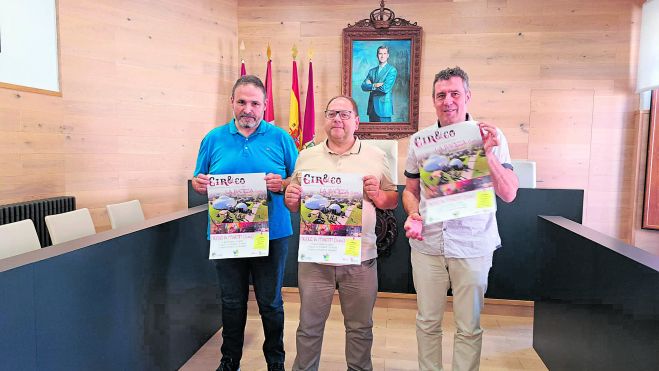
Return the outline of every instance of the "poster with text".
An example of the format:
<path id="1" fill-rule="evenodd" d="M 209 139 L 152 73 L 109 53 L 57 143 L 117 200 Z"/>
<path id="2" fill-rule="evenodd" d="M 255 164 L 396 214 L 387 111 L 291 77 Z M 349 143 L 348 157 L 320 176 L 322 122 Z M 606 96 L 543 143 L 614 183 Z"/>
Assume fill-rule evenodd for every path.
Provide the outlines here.
<path id="1" fill-rule="evenodd" d="M 361 174 L 306 172 L 301 174 L 300 182 L 302 189 L 300 212 L 300 241 L 298 253 L 298 261 L 343 265 L 352 264 L 361 264 L 362 209 L 363 197 L 363 183 Z"/>
<path id="2" fill-rule="evenodd" d="M 476 121 L 468 121 L 437 128 L 433 131 L 424 130 L 412 136 L 411 141 L 418 163 L 422 190 L 426 200 L 425 207 L 421 210 L 425 223 L 428 224 L 480 214 L 496 212 L 495 195 L 480 130 Z"/>
<path id="3" fill-rule="evenodd" d="M 208 198 L 208 204 L 210 221 L 210 259 L 217 259 L 268 256 L 269 236 L 267 193 L 264 173 L 250 173 L 248 174 L 233 174 L 209 175 Z"/>

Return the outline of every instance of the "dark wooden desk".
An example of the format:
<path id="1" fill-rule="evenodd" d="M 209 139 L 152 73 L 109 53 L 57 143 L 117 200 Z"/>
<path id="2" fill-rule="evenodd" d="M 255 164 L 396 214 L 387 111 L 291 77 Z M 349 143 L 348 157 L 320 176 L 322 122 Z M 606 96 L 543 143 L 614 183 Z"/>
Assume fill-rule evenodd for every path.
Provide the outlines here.
<path id="1" fill-rule="evenodd" d="M 535 302 L 534 317 L 533 345 L 539 355 L 550 370 L 657 370 L 659 366 L 659 257 L 566 219 L 558 217 L 541 217 L 538 244 L 541 250 L 538 267 L 540 295 Z"/>
<path id="2" fill-rule="evenodd" d="M 0 370 L 177 370 L 219 329 L 221 321 L 215 268 L 208 259 L 208 243 L 205 235 L 208 208 L 199 207 L 152 219 L 133 226 L 102 233 L 6 259 L 0 260 Z"/>

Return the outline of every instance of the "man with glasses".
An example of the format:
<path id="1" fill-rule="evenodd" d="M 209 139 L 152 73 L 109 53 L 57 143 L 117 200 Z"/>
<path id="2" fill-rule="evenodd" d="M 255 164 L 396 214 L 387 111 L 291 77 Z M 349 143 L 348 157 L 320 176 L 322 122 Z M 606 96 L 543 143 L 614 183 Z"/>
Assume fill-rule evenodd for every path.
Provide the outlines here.
<path id="1" fill-rule="evenodd" d="M 442 332 L 441 323 L 450 285 L 453 293 L 453 308 L 456 330 L 453 349 L 453 370 L 479 370 L 483 331 L 480 325 L 480 312 L 482 308 L 494 251 L 501 244 L 495 213 L 475 215 L 429 225 L 422 223 L 426 200 L 426 189 L 421 187 L 419 165 L 411 141 L 405 168 L 406 186 L 402 197 L 405 210 L 409 214 L 404 226 L 411 246 L 411 259 L 414 285 L 417 293 L 417 307 L 416 328 L 419 370 L 442 370 Z M 461 68 L 455 67 L 441 71 L 435 76 L 432 93 L 438 121 L 419 132 L 431 135 L 439 128 L 473 119 L 466 110 L 471 96 L 468 76 Z M 518 185 L 518 180 L 512 169 L 507 141 L 502 131 L 490 124 L 478 122 L 483 138 L 483 144 L 495 192 L 505 203 L 515 200 Z"/>
<path id="2" fill-rule="evenodd" d="M 223 341 L 221 349 L 222 357 L 218 371 L 235 371 L 240 369 L 246 321 L 249 279 L 251 275 L 264 333 L 263 351 L 269 370 L 284 370 L 285 353 L 283 340 L 284 322 L 284 312 L 281 291 L 289 237 L 292 233 L 290 214 L 283 204 L 283 193 L 297 158 L 297 150 L 293 141 L 286 131 L 263 120 L 264 113 L 267 103 L 265 87 L 259 77 L 247 75 L 238 79 L 233 87 L 231 98 L 234 119 L 228 123 L 211 130 L 201 142 L 192 185 L 197 193 L 206 194 L 210 174 L 267 173 L 265 177 L 268 194 L 269 254 L 265 257 L 221 259 L 215 260 L 221 293 L 223 326 L 222 333 Z"/>
<path id="3" fill-rule="evenodd" d="M 360 141 L 354 134 L 359 124 L 358 110 L 354 100 L 346 95 L 331 98 L 325 112 L 325 129 L 328 139 L 321 144 L 301 152 L 295 167 L 294 173 L 285 195 L 285 205 L 293 212 L 299 212 L 301 197 L 299 178 L 300 172 L 315 171 L 362 174 L 364 195 L 362 211 L 362 222 L 361 265 L 346 265 L 342 266 L 303 262 L 298 263 L 298 284 L 301 299 L 300 320 L 296 337 L 297 354 L 292 370 L 318 370 L 319 366 L 325 323 L 330 312 L 334 292 L 337 287 L 346 329 L 346 361 L 349 370 L 372 370 L 371 351 L 373 338 L 372 329 L 372 314 L 377 292 L 377 257 L 375 227 L 376 217 L 375 208 L 392 209 L 397 205 L 396 185 L 392 183 L 388 161 L 383 150 Z"/>

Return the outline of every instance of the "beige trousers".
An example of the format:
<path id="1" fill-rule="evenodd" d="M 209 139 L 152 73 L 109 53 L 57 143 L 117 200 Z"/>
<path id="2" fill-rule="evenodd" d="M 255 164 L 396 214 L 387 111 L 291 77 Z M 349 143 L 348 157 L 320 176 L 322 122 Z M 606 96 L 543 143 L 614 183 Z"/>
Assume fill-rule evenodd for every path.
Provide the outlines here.
<path id="1" fill-rule="evenodd" d="M 346 340 L 345 355 L 348 370 L 365 371 L 373 370 L 371 355 L 373 336 L 372 330 L 373 324 L 372 315 L 378 288 L 376 259 L 364 261 L 361 265 L 333 266 L 311 263 L 298 263 L 298 284 L 301 299 L 300 320 L 296 335 L 296 343 L 297 353 L 292 369 L 296 371 L 317 371 L 319 367 L 325 324 L 330 312 L 334 291 L 338 288 L 340 303 L 346 330 Z"/>
<path id="2" fill-rule="evenodd" d="M 462 259 L 423 254 L 412 248 L 411 257 L 414 284 L 417 294 L 418 310 L 416 320 L 416 331 L 418 346 L 419 369 L 423 371 L 432 370 L 442 370 L 442 330 L 441 325 L 449 287 L 453 289 L 453 308 L 456 330 L 454 340 L 453 371 L 473 371 L 479 369 L 482 343 L 482 330 L 480 326 L 480 313 L 483 307 L 484 295 L 487 288 L 489 270 L 492 264 L 492 254 L 482 257 Z"/>

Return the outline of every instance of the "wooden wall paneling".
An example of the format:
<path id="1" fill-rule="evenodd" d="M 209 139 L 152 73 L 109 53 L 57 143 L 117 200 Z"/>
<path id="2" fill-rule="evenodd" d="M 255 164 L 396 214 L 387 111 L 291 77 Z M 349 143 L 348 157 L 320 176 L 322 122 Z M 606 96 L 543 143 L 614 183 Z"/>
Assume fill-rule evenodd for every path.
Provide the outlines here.
<path id="1" fill-rule="evenodd" d="M 292 44 L 285 49 L 279 48 L 275 48 L 274 45 L 281 45 L 286 46 L 288 40 L 300 38 L 300 22 L 291 22 L 289 17 L 284 17 L 281 21 L 267 22 L 249 22 L 251 21 L 240 22 L 238 26 L 238 32 L 239 38 L 246 37 L 259 42 L 249 47 L 246 41 L 246 51 L 263 50 L 262 57 L 267 58 L 265 52 L 268 41 L 271 44 L 273 60 L 276 55 L 280 58 L 286 56 L 291 57 L 290 51 Z M 260 46 L 265 44 L 265 47 Z"/>
<path id="2" fill-rule="evenodd" d="M 584 17 L 581 15 L 573 15 L 561 14 L 557 15 L 535 14 L 527 14 L 529 15 L 509 16 L 471 15 L 452 18 L 452 28 L 455 33 L 501 33 L 518 32 L 518 30 L 523 29 L 527 32 L 553 32 L 563 30 L 583 31 L 596 29 L 603 30 L 609 30 L 621 27 L 623 18 L 617 14 L 601 14 L 596 17 Z"/>
<path id="3" fill-rule="evenodd" d="M 22 171 L 21 155 L 17 153 L 2 153 L 0 150 L 0 168 L 3 174 L 20 174 Z M 0 133 L 0 149 L 2 146 L 2 137 L 4 137 L 3 133 Z"/>
<path id="4" fill-rule="evenodd" d="M 159 167 L 151 170 L 142 170 L 138 171 L 124 172 L 118 181 L 118 185 L 122 188 L 132 189 L 137 188 L 147 188 L 153 186 L 161 187 L 166 186 L 176 186 L 186 182 L 192 175 L 192 170 L 188 173 L 183 172 L 179 169 L 173 168 L 173 170 L 159 170 Z"/>
<path id="5" fill-rule="evenodd" d="M 628 220 L 632 218 L 633 206 L 631 202 L 634 177 L 633 167 L 636 141 L 636 126 L 633 121 L 639 102 L 637 96 L 627 96 L 623 94 L 614 95 L 598 95 L 594 96 L 593 124 L 591 146 L 591 160 L 590 164 L 588 198 L 585 206 L 590 212 L 588 219 L 589 226 L 609 235 L 616 235 L 627 242 L 631 242 L 631 230 L 628 226 Z"/>
<path id="6" fill-rule="evenodd" d="M 354 23 L 357 17 L 367 18 L 370 11 L 380 6 L 378 3 L 353 2 L 350 4 L 340 4 L 324 2 L 299 2 L 295 5 L 287 6 L 283 6 L 281 0 L 264 5 L 257 5 L 253 3 L 244 2 L 238 6 L 238 24 L 241 25 L 243 21 L 251 20 L 257 22 L 266 22 L 292 20 L 317 21 L 342 20 L 347 23 L 349 22 Z M 396 5 L 392 2 L 388 2 L 386 6 L 394 9 L 396 12 Z M 397 16 L 403 16 L 398 11 Z"/>
<path id="7" fill-rule="evenodd" d="M 538 186 L 542 188 L 566 188 L 587 189 L 590 157 L 590 145 L 592 125 L 593 95 L 593 90 L 532 90 L 531 95 L 531 108 L 529 142 L 529 158 L 537 162 L 537 172 Z"/>
<path id="8" fill-rule="evenodd" d="M 596 15 L 613 14 L 626 15 L 635 8 L 640 6 L 645 0 L 612 0 L 590 1 L 585 1 L 577 2 L 569 0 L 558 0 L 550 3 L 542 2 L 542 14 L 564 14 L 567 12 L 574 15 Z M 508 0 L 509 5 L 512 3 L 520 5 L 526 0 Z"/>
<path id="9" fill-rule="evenodd" d="M 72 132 L 72 128 L 65 125 L 63 107 L 58 107 L 58 109 L 49 111 L 33 110 L 23 110 L 22 113 L 20 123 L 20 131 L 32 133 L 49 133 L 66 134 Z"/>
<path id="10" fill-rule="evenodd" d="M 136 198 L 142 202 L 147 217 L 183 208 L 186 196 L 185 181 L 192 173 L 200 139 L 218 122 L 224 122 L 230 117 L 227 92 L 236 76 L 237 48 L 237 1 L 227 0 L 146 1 L 138 0 L 132 2 L 69 0 L 60 2 L 60 50 L 62 57 L 62 98 L 49 99 L 39 95 L 0 89 L 0 131 L 7 135 L 0 136 L 0 153 L 6 154 L 0 164 L 3 170 L 0 204 L 62 194 L 76 195 L 79 207 L 89 207 L 98 230 L 110 228 L 104 205 Z"/>
<path id="11" fill-rule="evenodd" d="M 109 154 L 97 153 L 73 154 L 66 154 L 64 158 L 65 172 L 79 172 L 83 173 L 103 169 L 107 171 L 117 171 L 130 172 L 147 170 L 148 169 L 179 170 L 187 171 L 187 174 L 191 174 L 194 168 L 197 150 L 182 153 L 157 153 L 153 154 L 113 153 Z"/>
<path id="12" fill-rule="evenodd" d="M 311 21 L 303 21 L 300 25 L 300 36 L 306 39 L 314 38 L 317 39 L 334 39 L 326 35 L 334 35 L 338 32 L 340 33 L 342 29 L 346 27 L 348 22 L 344 20 L 315 20 Z M 335 40 L 327 40 L 327 42 L 333 44 Z"/>
<path id="13" fill-rule="evenodd" d="M 62 174 L 65 167 L 65 154 L 41 153 L 32 154 L 28 153 L 20 155 L 20 160 L 16 162 L 21 166 L 19 171 L 13 172 L 9 171 L 9 173 L 22 174 L 33 174 L 37 173 L 42 174 Z"/>
<path id="14" fill-rule="evenodd" d="M 85 207 L 92 209 L 98 209 L 103 208 L 108 204 L 117 203 L 133 199 L 139 199 L 138 195 L 138 190 L 120 189 L 116 189 L 111 189 L 104 192 L 103 198 L 98 197 L 97 191 L 93 190 L 79 190 L 75 192 L 76 202 L 86 205 Z M 141 204 L 147 201 L 140 199 Z M 160 188 L 155 188 L 157 192 Z M 143 195 L 140 192 L 139 195 Z"/>
<path id="15" fill-rule="evenodd" d="M 9 105 L 5 107 L 2 106 L 2 97 L 0 94 L 0 132 L 14 132 L 20 130 L 20 118 L 21 114 L 20 110 L 15 107 Z"/>
<path id="16" fill-rule="evenodd" d="M 98 170 L 94 172 L 73 172 L 67 173 L 65 177 L 66 181 L 66 189 L 69 194 L 74 195 L 78 191 L 106 191 L 118 188 L 120 176 L 119 171 Z"/>
<path id="17" fill-rule="evenodd" d="M 555 78 L 560 78 L 577 79 L 581 78 L 594 79 L 606 79 L 623 80 L 629 78 L 629 64 L 607 63 L 601 63 L 603 64 L 581 65 L 565 65 L 561 64 L 543 65 L 541 69 L 541 77 L 550 79 Z"/>
<path id="18" fill-rule="evenodd" d="M 91 18 L 85 13 L 78 12 L 68 7 L 64 7 L 60 6 L 60 20 L 66 20 L 66 22 L 60 21 L 59 26 L 60 34 L 60 56 L 67 55 L 74 55 L 82 57 L 89 57 L 106 61 L 113 61 L 115 57 L 116 49 L 114 26 L 104 21 L 100 18 L 101 14 Z M 104 76 L 98 76 L 100 79 Z"/>
<path id="19" fill-rule="evenodd" d="M 175 73 L 162 69 L 154 69 L 122 63 L 116 65 L 117 78 L 123 81 L 128 81 L 138 86 L 166 89 L 201 92 L 218 94 L 218 82 L 214 77 L 213 73 L 205 71 L 199 74 L 181 71 Z"/>
<path id="20" fill-rule="evenodd" d="M 34 199 L 51 197 L 54 195 L 62 195 L 65 191 L 65 185 L 64 178 L 58 174 L 40 173 L 29 173 L 21 171 L 15 175 L 8 176 L 4 175 L 0 175 L 0 192 L 3 198 L 3 204 L 15 203 Z"/>
<path id="21" fill-rule="evenodd" d="M 127 119 L 133 121 L 140 122 L 157 125 L 161 121 L 180 122 L 182 127 L 186 127 L 185 122 L 192 122 L 196 124 L 203 123 L 212 126 L 215 121 L 209 122 L 209 118 L 214 118 L 217 108 L 227 113 L 230 109 L 229 105 L 230 87 L 227 94 L 217 94 L 217 103 L 213 106 L 204 107 L 200 106 L 166 105 L 147 104 L 131 101 L 119 101 L 115 103 L 118 119 L 123 120 Z M 202 127 L 196 127 L 197 130 L 205 129 Z M 134 129 L 138 131 L 143 129 Z"/>
<path id="22" fill-rule="evenodd" d="M 530 87 L 509 85 L 504 82 L 481 82 L 475 81 L 472 85 L 472 99 L 469 106 L 471 112 L 476 119 L 492 123 L 505 132 L 512 158 L 519 159 L 528 159 L 528 153 L 530 110 Z"/>
<path id="23" fill-rule="evenodd" d="M 8 177 L 26 169 L 38 169 L 39 158 L 20 157 L 52 153 L 61 155 L 52 166 L 65 166 L 62 172 L 50 171 L 52 184 L 77 180 L 85 171 L 117 173 L 124 190 L 84 190 L 81 206 L 96 204 L 101 211 L 109 198 L 116 203 L 134 197 L 143 188 L 133 188 L 157 166 L 162 169 L 165 184 L 175 182 L 178 176 L 190 174 L 201 137 L 216 124 L 226 122 L 231 116 L 228 103 L 229 91 L 239 69 L 238 43 L 243 40 L 247 46 L 244 55 L 248 71 L 264 78 L 268 40 L 272 44 L 273 56 L 276 121 L 287 128 L 291 78 L 291 47 L 295 42 L 299 47 L 298 68 L 302 102 L 306 98 L 307 50 L 313 47 L 317 135 L 322 140 L 322 108 L 328 99 L 340 92 L 340 29 L 365 17 L 378 5 L 339 0 L 330 4 L 323 0 L 182 0 L 161 0 L 157 6 L 147 0 L 129 2 L 69 0 L 60 2 L 60 25 L 63 97 L 58 99 L 0 89 L 0 132 L 0 152 L 20 161 L 20 165 L 3 165 Z M 566 188 L 581 186 L 587 190 L 585 223 L 624 239 L 626 232 L 617 225 L 630 213 L 624 187 L 635 182 L 624 174 L 618 182 L 606 182 L 607 165 L 618 176 L 629 163 L 629 152 L 638 147 L 636 140 L 629 142 L 635 126 L 629 122 L 635 95 L 633 88 L 635 56 L 632 46 L 641 0 L 614 0 L 548 3 L 538 0 L 484 0 L 464 2 L 422 0 L 386 2 L 399 16 L 417 22 L 425 28 L 421 77 L 420 128 L 431 124 L 436 118 L 430 95 L 434 73 L 448 66 L 461 65 L 470 75 L 475 94 L 470 109 L 475 116 L 492 121 L 506 132 L 513 157 L 538 160 L 539 179 L 550 177 L 540 186 Z M 149 212 L 181 204 L 185 194 L 166 184 L 147 203 Z M 406 140 L 399 141 L 401 172 L 407 148 Z M 570 176 L 560 175 L 558 162 L 571 167 Z M 590 105 L 581 101 L 590 93 Z"/>
<path id="24" fill-rule="evenodd" d="M 469 73 L 474 94 L 469 110 L 477 117 L 492 121 L 506 132 L 513 157 L 537 160 L 540 180 L 547 178 L 541 187 L 582 188 L 591 196 L 592 216 L 584 222 L 623 239 L 630 233 L 618 225 L 629 213 L 624 188 L 632 181 L 624 174 L 619 182 L 605 182 L 607 163 L 618 173 L 629 160 L 630 110 L 636 97 L 632 87 L 634 58 L 631 46 L 637 18 L 635 14 L 641 1 L 627 0 L 569 2 L 561 1 L 561 7 L 539 1 L 515 0 L 440 2 L 419 0 L 408 2 L 390 0 L 387 4 L 398 16 L 418 22 L 424 28 L 423 55 L 421 75 L 420 128 L 432 124 L 436 118 L 430 95 L 432 80 L 436 72 L 449 66 L 460 65 Z M 306 45 L 315 45 L 316 113 L 327 99 L 339 92 L 340 64 L 340 31 L 346 24 L 366 17 L 375 6 L 341 1 L 329 5 L 319 0 L 300 1 L 284 0 L 275 2 L 257 0 L 238 2 L 238 38 L 246 42 L 248 72 L 253 64 L 261 76 L 265 71 L 265 48 L 277 28 L 277 46 L 285 49 L 272 60 L 279 77 L 275 76 L 275 98 L 277 122 L 286 127 L 290 89 L 290 47 L 296 42 L 303 58 L 298 60 L 301 87 L 305 85 L 304 56 Z M 399 140 L 399 171 L 401 175 L 407 148 L 407 140 Z M 602 142 L 608 138 L 610 151 L 602 155 Z M 250 48 L 261 49 L 250 55 Z M 616 104 L 619 99 L 632 103 Z M 296 34 L 297 22 L 301 30 Z"/>
<path id="25" fill-rule="evenodd" d="M 17 153 L 21 154 L 26 153 L 34 154 L 39 153 L 47 153 L 51 154 L 58 153 L 63 153 L 64 149 L 64 136 L 56 133 L 41 133 L 19 132 L 11 132 L 2 136 L 7 140 L 2 142 L 7 145 L 0 145 L 0 153 Z"/>

